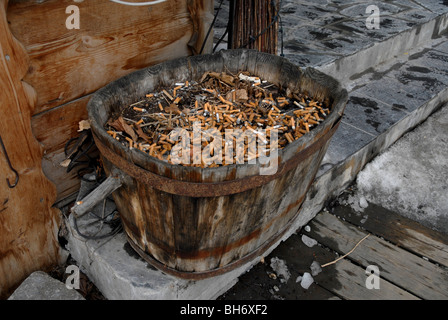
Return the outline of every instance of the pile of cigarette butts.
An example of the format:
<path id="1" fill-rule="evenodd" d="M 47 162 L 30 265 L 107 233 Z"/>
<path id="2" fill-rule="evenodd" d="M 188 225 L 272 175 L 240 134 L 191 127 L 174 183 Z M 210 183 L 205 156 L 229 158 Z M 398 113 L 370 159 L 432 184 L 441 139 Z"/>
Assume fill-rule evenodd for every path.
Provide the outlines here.
<path id="1" fill-rule="evenodd" d="M 204 152 L 198 155 L 189 151 L 188 160 L 181 163 L 173 161 L 172 151 L 180 152 L 178 146 L 182 145 L 183 150 L 193 151 L 198 138 L 195 131 L 200 130 L 199 143 L 202 148 L 208 148 L 210 156 L 217 150 L 216 143 L 223 149 L 228 148 L 230 132 L 234 143 L 238 140 L 238 133 L 252 133 L 269 151 L 281 149 L 308 133 L 322 122 L 330 113 L 329 101 L 319 101 L 301 92 L 294 93 L 246 72 L 241 72 L 236 75 L 226 72 L 206 72 L 199 81 L 187 81 L 159 88 L 112 115 L 105 125 L 107 133 L 124 145 L 141 151 L 151 156 L 170 163 L 201 167 L 214 167 L 235 163 L 234 159 L 228 158 L 210 162 L 201 159 Z M 260 156 L 259 152 L 248 148 L 250 139 L 243 139 L 244 147 L 244 160 L 250 160 Z M 181 130 L 187 133 L 189 139 L 174 139 L 172 133 Z M 271 137 L 276 132 L 274 141 Z"/>

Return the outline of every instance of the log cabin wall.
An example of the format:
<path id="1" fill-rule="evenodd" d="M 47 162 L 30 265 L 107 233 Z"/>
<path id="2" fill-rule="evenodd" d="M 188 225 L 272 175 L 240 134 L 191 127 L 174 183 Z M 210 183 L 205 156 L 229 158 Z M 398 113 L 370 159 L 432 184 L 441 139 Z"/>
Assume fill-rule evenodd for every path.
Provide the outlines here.
<path id="1" fill-rule="evenodd" d="M 65 158 L 64 145 L 70 138 L 78 136 L 78 121 L 88 118 L 85 107 L 92 93 L 108 83 L 131 72 L 166 60 L 198 53 L 213 17 L 213 0 L 189 0 L 177 1 L 171 0 L 158 4 L 144 7 L 126 6 L 106 0 L 85 1 L 59 0 L 36 1 L 10 0 L 7 15 L 10 28 L 15 37 L 24 45 L 30 58 L 30 65 L 24 80 L 34 88 L 37 94 L 37 100 L 32 119 L 33 132 L 44 148 L 43 169 L 48 178 L 56 184 L 58 202 L 77 192 L 79 185 L 75 170 L 68 175 L 65 169 L 58 164 Z M 68 5 L 76 5 L 79 9 L 80 29 L 67 30 L 66 21 L 70 15 L 65 12 Z M 206 50 L 211 51 L 212 37 L 209 37 Z"/>
<path id="2" fill-rule="evenodd" d="M 8 188 L 4 178 L 14 181 L 14 175 L 8 167 L 1 149 L 0 192 L 0 298 L 31 272 L 58 261 L 57 234 L 60 212 L 52 207 L 71 201 L 78 192 L 80 182 L 75 172 L 68 173 L 60 164 L 65 158 L 64 147 L 67 141 L 78 136 L 78 122 L 87 119 L 86 105 L 94 92 L 108 83 L 133 71 L 167 60 L 199 53 L 213 18 L 213 0 L 170 0 L 151 6 L 126 6 L 106 0 L 85 1 L 59 0 L 34 1 L 30 0 L 0 0 L 1 78 L 0 133 L 8 150 L 8 154 L 21 176 L 19 185 L 13 189 Z M 66 21 L 74 11 L 65 11 L 71 4 L 79 8 L 79 29 L 67 29 Z M 211 52 L 213 38 L 209 36 L 203 53 Z"/>

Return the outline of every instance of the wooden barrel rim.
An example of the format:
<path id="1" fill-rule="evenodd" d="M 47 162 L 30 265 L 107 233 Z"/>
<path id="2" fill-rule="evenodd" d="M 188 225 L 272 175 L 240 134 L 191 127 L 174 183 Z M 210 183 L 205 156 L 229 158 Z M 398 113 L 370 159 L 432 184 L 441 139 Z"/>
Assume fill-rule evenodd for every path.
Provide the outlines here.
<path id="1" fill-rule="evenodd" d="M 194 182 L 177 180 L 162 176 L 146 170 L 130 162 L 111 150 L 94 134 L 95 143 L 103 156 L 118 168 L 137 180 L 158 190 L 177 195 L 192 197 L 211 197 L 224 196 L 243 192 L 263 185 L 283 175 L 290 170 L 296 167 L 297 164 L 305 159 L 318 150 L 330 139 L 337 129 L 340 123 L 342 117 L 339 117 L 331 129 L 326 132 L 322 137 L 295 155 L 287 161 L 280 164 L 276 173 L 271 175 L 255 175 L 238 179 L 213 183 L 207 182 Z"/>

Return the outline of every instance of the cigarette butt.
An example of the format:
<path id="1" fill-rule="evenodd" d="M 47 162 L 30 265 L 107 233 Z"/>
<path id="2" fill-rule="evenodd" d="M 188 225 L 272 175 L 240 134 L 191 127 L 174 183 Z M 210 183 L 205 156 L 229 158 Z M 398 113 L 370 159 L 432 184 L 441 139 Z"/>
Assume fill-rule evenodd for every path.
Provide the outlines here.
<path id="1" fill-rule="evenodd" d="M 232 102 L 225 100 L 220 94 L 218 97 L 220 101 L 226 104 L 231 105 L 232 105 Z"/>
<path id="2" fill-rule="evenodd" d="M 137 111 L 142 112 L 146 112 L 146 109 L 137 107 L 133 107 L 134 110 Z"/>
<path id="3" fill-rule="evenodd" d="M 224 115 L 224 117 L 232 122 L 236 122 L 236 119 L 233 118 L 227 115 Z"/>
<path id="4" fill-rule="evenodd" d="M 255 113 L 252 112 L 249 117 L 249 120 L 247 121 L 252 122 L 255 116 Z"/>
<path id="5" fill-rule="evenodd" d="M 174 100 L 174 98 L 165 90 L 162 91 L 170 100 Z"/>
<path id="6" fill-rule="evenodd" d="M 290 125 L 294 131 L 295 128 L 295 122 L 293 117 L 291 117 L 290 120 Z"/>
<path id="7" fill-rule="evenodd" d="M 138 125 L 139 125 L 143 123 L 144 121 L 145 120 L 141 119 L 135 124 Z"/>
<path id="8" fill-rule="evenodd" d="M 132 147 L 133 140 L 128 137 L 125 137 L 125 138 L 131 145 Z"/>
<path id="9" fill-rule="evenodd" d="M 294 140 L 290 133 L 286 133 L 285 136 L 289 143 L 292 143 Z"/>
<path id="10" fill-rule="evenodd" d="M 181 99 L 183 99 L 181 97 L 178 97 L 174 100 L 174 104 L 178 104 Z"/>
<path id="11" fill-rule="evenodd" d="M 153 97 L 155 95 L 151 94 L 146 94 L 146 97 L 149 98 Z"/>
<path id="12" fill-rule="evenodd" d="M 178 90 L 183 86 L 180 85 L 176 87 L 173 89 L 173 96 L 176 96 L 177 89 Z"/>
<path id="13" fill-rule="evenodd" d="M 164 110 L 162 105 L 159 101 L 158 106 L 161 111 L 163 111 Z"/>

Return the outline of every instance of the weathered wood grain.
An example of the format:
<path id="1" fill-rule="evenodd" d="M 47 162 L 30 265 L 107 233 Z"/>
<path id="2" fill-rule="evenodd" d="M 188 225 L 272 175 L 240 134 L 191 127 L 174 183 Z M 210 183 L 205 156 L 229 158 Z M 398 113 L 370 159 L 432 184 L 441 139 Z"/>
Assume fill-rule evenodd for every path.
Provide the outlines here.
<path id="1" fill-rule="evenodd" d="M 109 85 L 94 95 L 87 106 L 96 143 L 102 155 L 106 171 L 119 170 L 128 181 L 113 194 L 115 202 L 119 208 L 125 231 L 142 256 L 163 270 L 188 279 L 196 279 L 222 273 L 232 269 L 264 251 L 287 231 L 296 216 L 321 162 L 347 101 L 347 93 L 339 86 L 326 87 L 334 82 L 327 76 L 310 74 L 305 88 L 311 96 L 322 91 L 330 91 L 329 98 L 333 99 L 332 111 L 323 124 L 308 135 L 285 148 L 278 156 L 281 161 L 273 174 L 267 175 L 259 174 L 259 166 L 250 164 L 232 165 L 229 169 L 189 167 L 172 165 L 135 150 L 130 150 L 109 136 L 103 126 L 111 115 L 158 85 L 182 80 L 190 75 L 190 80 L 198 80 L 205 71 L 224 72 L 228 62 L 225 58 L 230 53 L 218 53 L 213 55 L 190 57 L 171 61 L 148 69 L 133 73 Z M 275 83 L 284 83 L 291 87 L 303 82 L 303 73 L 293 65 L 289 73 L 281 73 L 281 68 L 289 63 L 280 57 L 247 50 L 238 50 L 233 52 L 239 64 L 233 64 L 232 69 L 244 70 Z M 215 170 L 221 173 L 214 175 Z"/>
<path id="2" fill-rule="evenodd" d="M 380 279 L 380 290 L 373 290 L 366 287 L 367 275 L 365 269 L 350 262 L 344 259 L 335 264 L 322 268 L 321 272 L 314 276 L 314 284 L 308 289 L 311 290 L 315 287 L 320 287 L 332 294 L 345 300 L 416 300 L 418 298 L 384 279 Z M 311 273 L 311 265 L 313 261 L 317 261 L 321 266 L 326 262 L 335 260 L 337 256 L 334 252 L 320 245 L 309 247 L 301 240 L 303 235 L 310 236 L 308 232 L 303 230 L 298 234 L 294 234 L 280 246 L 276 248 L 270 257 L 277 257 L 288 262 L 287 268 L 291 274 L 291 279 L 288 281 L 294 281 L 298 275 L 303 275 L 304 271 Z M 278 294 L 288 298 L 307 299 L 320 298 L 315 296 L 315 292 L 303 290 L 298 282 L 294 295 L 297 296 L 291 296 L 291 285 L 281 287 Z"/>
<path id="3" fill-rule="evenodd" d="M 213 18 L 213 0 L 194 0 L 172 1 L 146 7 L 133 7 L 116 4 L 107 0 L 75 2 L 68 0 L 53 0 L 41 2 L 12 0 L 9 4 L 7 12 L 9 25 L 14 35 L 22 42 L 29 57 L 29 66 L 24 70 L 25 80 L 34 87 L 36 99 L 32 109 L 32 128 L 37 140 L 41 143 L 44 151 L 43 167 L 45 173 L 57 188 L 57 202 L 76 192 L 79 186 L 79 179 L 73 174 L 67 174 L 58 161 L 63 161 L 63 146 L 68 140 L 77 136 L 78 121 L 87 119 L 86 105 L 91 93 L 112 81 L 135 70 L 170 59 L 198 53 Z M 80 29 L 67 30 L 65 23 L 68 15 L 65 10 L 68 5 L 77 5 L 80 10 Z M 209 37 L 203 53 L 211 52 L 213 37 Z"/>
<path id="4" fill-rule="evenodd" d="M 107 0 L 87 1 L 76 3 L 80 11 L 80 29 L 67 30 L 65 23 L 69 15 L 65 13 L 66 6 L 75 4 L 70 0 L 51 0 L 46 2 L 23 1 L 11 1 L 8 10 L 8 19 L 12 32 L 23 44 L 31 59 L 25 80 L 33 86 L 37 93 L 37 102 L 34 114 L 47 110 L 88 94 L 123 75 L 152 64 L 179 57 L 194 54 L 191 48 L 203 43 L 205 29 L 211 21 L 213 9 L 213 0 L 181 1 L 169 1 L 147 7 L 124 6 Z M 205 50 L 210 51 L 210 44 Z"/>
<path id="5" fill-rule="evenodd" d="M 7 297 L 20 282 L 33 271 L 47 269 L 60 260 L 60 248 L 56 238 L 61 220 L 58 209 L 52 208 L 56 194 L 54 187 L 43 174 L 41 167 L 42 150 L 31 132 L 31 115 L 35 101 L 35 95 L 32 88 L 21 80 L 28 70 L 29 60 L 23 47 L 10 33 L 6 14 L 7 0 L 0 0 L 0 80 L 0 133 L 12 164 L 19 174 L 18 184 L 11 190 L 6 183 L 6 178 L 15 181 L 14 176 L 6 162 L 4 153 L 0 151 L 0 285 L 0 298 Z"/>
<path id="6" fill-rule="evenodd" d="M 421 256 L 424 256 L 444 266 L 448 267 L 448 236 L 442 233 L 427 228 L 416 222 L 371 203 L 362 213 L 358 213 L 347 207 L 339 206 L 335 208 L 334 214 L 353 224 L 364 228 L 375 235 L 382 237 L 395 244 L 409 251 Z"/>
<path id="7" fill-rule="evenodd" d="M 62 149 L 69 139 L 79 136 L 79 122 L 82 120 L 88 120 L 86 106 L 91 96 L 89 95 L 72 101 L 67 104 L 60 106 L 39 114 L 33 116 L 31 120 L 32 130 L 36 138 L 41 144 L 44 150 L 44 155 L 55 153 Z"/>
<path id="8" fill-rule="evenodd" d="M 448 274 L 445 270 L 438 266 L 375 236 L 371 235 L 352 253 L 347 258 L 361 265 L 365 268 L 370 265 L 375 265 L 379 267 L 380 271 L 380 277 L 406 290 L 423 299 L 444 299 L 448 298 Z M 312 221 L 310 235 L 319 242 L 337 251 L 342 254 L 349 252 L 367 233 L 355 226 L 349 224 L 328 213 L 321 213 Z"/>

